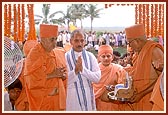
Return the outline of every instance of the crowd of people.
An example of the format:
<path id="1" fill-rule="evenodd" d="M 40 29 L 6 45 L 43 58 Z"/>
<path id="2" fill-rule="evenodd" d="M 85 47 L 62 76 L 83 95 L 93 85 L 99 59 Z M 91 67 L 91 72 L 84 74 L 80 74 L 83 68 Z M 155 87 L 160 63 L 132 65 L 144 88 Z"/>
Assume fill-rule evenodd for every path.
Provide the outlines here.
<path id="1" fill-rule="evenodd" d="M 19 77 L 11 84 L 7 87 L 5 87 L 4 99 L 4 110 L 7 111 L 81 111 L 163 111 L 164 109 L 164 69 L 164 52 L 163 45 L 151 40 L 148 40 L 145 33 L 145 29 L 143 24 L 138 24 L 125 28 L 125 32 L 121 32 L 117 34 L 104 33 L 97 39 L 96 32 L 90 33 L 92 32 L 87 33 L 79 29 L 74 30 L 72 33 L 66 32 L 58 32 L 58 26 L 54 25 L 40 24 L 40 40 L 26 40 L 23 47 L 24 58 L 22 71 Z M 126 102 L 117 100 L 113 101 L 108 97 L 108 93 L 112 91 L 117 84 L 125 84 L 127 75 L 131 76 L 132 80 L 133 80 L 131 90 L 134 94 Z M 121 57 L 120 53 L 113 50 L 113 46 L 123 46 L 123 45 L 127 46 L 127 53 Z M 87 49 L 93 47 L 98 52 L 96 56 Z"/>

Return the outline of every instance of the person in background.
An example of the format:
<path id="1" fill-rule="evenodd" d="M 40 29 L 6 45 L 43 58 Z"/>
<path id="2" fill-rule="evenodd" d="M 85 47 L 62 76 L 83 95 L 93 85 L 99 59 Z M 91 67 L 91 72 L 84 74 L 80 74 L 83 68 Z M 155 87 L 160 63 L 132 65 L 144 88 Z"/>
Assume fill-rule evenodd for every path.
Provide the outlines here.
<path id="1" fill-rule="evenodd" d="M 5 88 L 6 90 L 4 93 L 4 111 L 17 111 L 16 106 L 15 108 L 15 103 L 19 96 L 20 96 L 22 89 L 22 84 L 19 79 L 17 79 L 7 87 Z"/>
<path id="2" fill-rule="evenodd" d="M 161 35 L 158 36 L 159 43 L 163 46 L 164 46 L 164 44 L 163 39 Z"/>
<path id="3" fill-rule="evenodd" d="M 57 67 L 56 62 L 55 55 L 53 50 L 56 46 L 56 42 L 58 34 L 58 26 L 54 25 L 41 24 L 40 27 L 40 38 L 41 38 L 40 42 L 36 46 L 32 48 L 27 57 L 25 63 L 25 69 L 24 73 L 25 77 L 26 91 L 28 99 L 29 105 L 29 110 L 32 111 L 58 111 L 65 110 L 65 92 L 64 87 L 59 87 L 60 85 L 58 84 L 62 84 L 63 80 L 65 80 L 66 74 L 66 68 L 62 67 Z"/>
<path id="4" fill-rule="evenodd" d="M 127 43 L 137 55 L 135 60 L 133 61 L 133 65 L 130 72 L 129 73 L 131 77 L 132 75 L 133 81 L 134 94 L 131 98 L 130 103 L 133 108 L 133 110 L 138 111 L 151 111 L 153 106 L 151 102 L 150 101 L 151 95 L 155 84 L 163 69 L 164 55 L 163 50 L 163 46 L 160 45 L 160 44 L 150 40 L 147 40 L 145 32 L 145 29 L 143 24 L 136 24 L 129 27 L 126 27 L 125 30 L 126 35 Z"/>
<path id="5" fill-rule="evenodd" d="M 124 85 L 124 80 L 126 77 L 126 72 L 123 68 L 123 67 L 118 64 L 112 63 L 113 57 L 114 59 L 113 51 L 112 47 L 109 45 L 101 45 L 99 48 L 98 53 L 98 57 L 100 61 L 99 65 L 101 72 L 101 78 L 99 82 L 98 83 L 94 83 L 94 90 L 96 101 L 97 110 L 100 111 L 117 111 L 122 110 L 122 104 L 110 102 L 110 101 L 107 94 L 109 91 L 105 88 L 112 86 L 112 87 L 120 83 L 123 83 Z"/>
<path id="6" fill-rule="evenodd" d="M 85 41 L 85 36 L 83 31 L 81 30 L 76 29 L 71 33 L 71 37 L 70 42 L 72 45 L 72 47 L 70 51 L 66 52 L 66 54 L 65 54 L 68 71 L 67 91 L 66 108 L 67 111 L 95 111 L 96 109 L 95 100 L 92 83 L 96 83 L 99 82 L 101 74 L 100 67 L 99 69 L 98 63 L 96 58 L 92 53 L 87 51 L 84 49 Z"/>
<path id="7" fill-rule="evenodd" d="M 121 55 L 120 52 L 116 51 L 113 51 L 113 57 L 114 55 L 112 62 L 116 64 L 118 64 L 119 60 Z"/>

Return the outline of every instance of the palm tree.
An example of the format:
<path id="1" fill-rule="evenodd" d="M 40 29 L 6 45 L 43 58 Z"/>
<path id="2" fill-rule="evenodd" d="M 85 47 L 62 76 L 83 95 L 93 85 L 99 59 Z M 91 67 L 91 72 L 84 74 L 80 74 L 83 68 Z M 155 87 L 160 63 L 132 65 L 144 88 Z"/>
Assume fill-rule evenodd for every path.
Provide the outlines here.
<path id="1" fill-rule="evenodd" d="M 36 16 L 35 20 L 35 24 L 43 23 L 47 24 L 51 23 L 61 25 L 64 23 L 65 25 L 65 21 L 63 20 L 64 14 L 62 11 L 57 11 L 49 15 L 50 11 L 50 4 L 43 4 L 43 6 L 42 10 L 43 16 L 42 16 L 35 14 L 35 18 Z M 62 14 L 62 17 L 56 18 L 58 19 L 54 18 L 56 15 L 57 14 Z"/>
<path id="2" fill-rule="evenodd" d="M 86 18 L 86 12 L 85 5 L 87 4 L 72 4 L 71 7 L 71 12 L 74 20 L 75 19 L 79 19 L 81 23 L 81 30 L 83 28 L 82 19 Z"/>
<path id="3" fill-rule="evenodd" d="M 68 27 L 68 32 L 69 30 L 69 26 L 70 22 L 75 22 L 76 19 L 72 13 L 72 7 L 71 6 L 67 6 L 67 9 L 65 14 L 64 15 L 63 20 L 67 20 L 66 23 Z"/>
<path id="4" fill-rule="evenodd" d="M 104 9 L 103 8 L 97 9 L 97 6 L 98 4 L 93 5 L 95 4 L 87 4 L 86 7 L 87 5 L 87 10 L 86 11 L 87 17 L 90 17 L 91 23 L 91 33 L 92 31 L 92 26 L 94 18 L 100 18 L 99 14 L 100 16 L 100 11 Z"/>

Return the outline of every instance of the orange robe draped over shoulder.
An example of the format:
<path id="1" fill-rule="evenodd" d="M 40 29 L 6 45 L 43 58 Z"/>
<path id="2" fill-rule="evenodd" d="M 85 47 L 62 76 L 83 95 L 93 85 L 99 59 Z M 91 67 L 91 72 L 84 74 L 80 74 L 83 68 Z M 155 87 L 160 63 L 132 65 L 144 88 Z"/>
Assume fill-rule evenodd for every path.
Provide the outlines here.
<path id="1" fill-rule="evenodd" d="M 131 74 L 133 78 L 133 85 L 134 89 L 138 92 L 140 92 L 145 89 L 146 89 L 147 85 L 148 86 L 150 79 L 153 80 L 150 77 L 151 66 L 152 52 L 155 47 L 157 47 L 161 49 L 163 52 L 163 47 L 159 44 L 153 41 L 149 41 L 151 40 L 147 41 L 143 48 L 141 50 L 139 54 L 136 59 L 131 71 Z M 151 94 L 152 92 L 146 95 L 137 103 L 132 104 L 134 110 L 137 111 L 151 111 L 152 109 L 152 103 L 150 101 Z"/>
<path id="2" fill-rule="evenodd" d="M 61 66 L 59 65 L 60 63 L 62 67 L 63 66 L 65 62 L 64 58 L 64 53 L 61 54 L 61 55 L 57 54 L 55 55 L 54 51 L 52 51 L 49 53 L 45 52 L 45 51 L 39 42 L 32 50 L 31 50 L 26 60 L 25 65 L 25 70 L 26 90 L 29 103 L 29 108 L 34 111 L 34 110 L 38 111 L 42 110 L 44 111 L 65 110 L 65 106 L 66 100 L 65 102 L 66 97 L 65 90 L 62 79 L 58 78 L 53 78 L 47 79 L 47 74 L 51 73 L 55 68 Z M 53 95 L 48 95 L 56 89 L 58 89 L 58 93 L 57 93 Z M 59 61 L 60 58 L 56 61 L 58 57 L 62 57 L 61 61 Z"/>
<path id="3" fill-rule="evenodd" d="M 15 103 L 16 110 L 19 111 L 28 111 L 29 109 L 29 107 L 27 97 L 25 86 L 24 72 L 25 60 L 26 59 L 21 59 L 23 60 L 19 61 L 20 63 L 22 61 L 23 64 L 22 71 L 18 78 L 21 82 L 22 84 L 22 90 L 19 97 L 18 98 Z M 18 64 L 20 64 L 19 62 Z"/>
<path id="4" fill-rule="evenodd" d="M 126 75 L 126 74 L 120 65 L 119 65 L 112 63 L 108 66 L 103 66 L 100 62 L 99 66 L 101 71 L 101 78 L 99 82 L 100 83 L 93 84 L 94 88 L 94 90 L 96 101 L 96 106 L 98 111 L 116 111 L 121 110 L 121 107 L 119 107 L 123 105 L 119 104 L 116 104 L 114 103 L 101 101 L 100 97 L 104 92 L 106 90 L 105 85 L 115 85 L 119 83 L 123 83 L 123 79 Z"/>
<path id="5" fill-rule="evenodd" d="M 162 73 L 159 77 L 155 85 L 151 96 L 151 100 L 149 100 L 153 102 L 152 112 L 153 111 L 163 111 L 164 109 L 164 102 L 163 98 L 161 94 L 160 88 L 161 78 L 165 76 L 161 76 L 164 74 Z"/>

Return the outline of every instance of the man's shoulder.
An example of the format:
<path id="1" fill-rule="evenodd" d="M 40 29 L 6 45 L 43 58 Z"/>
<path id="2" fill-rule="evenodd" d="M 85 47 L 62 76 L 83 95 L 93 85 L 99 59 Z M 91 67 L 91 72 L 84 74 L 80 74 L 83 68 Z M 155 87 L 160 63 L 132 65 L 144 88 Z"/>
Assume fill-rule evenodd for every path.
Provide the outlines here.
<path id="1" fill-rule="evenodd" d="M 96 57 L 92 52 L 88 51 L 86 51 L 88 56 L 91 58 L 97 59 L 96 58 Z"/>
<path id="2" fill-rule="evenodd" d="M 65 57 L 68 55 L 70 55 L 71 51 L 70 49 L 69 51 L 65 52 Z"/>
<path id="3" fill-rule="evenodd" d="M 60 52 L 65 53 L 65 51 L 63 47 L 57 47 L 52 50 L 55 52 Z"/>
<path id="4" fill-rule="evenodd" d="M 33 55 L 34 56 L 38 56 L 38 57 L 43 54 L 44 54 L 45 51 L 39 43 L 38 45 L 37 45 L 31 49 L 32 50 L 28 53 L 32 56 Z"/>

